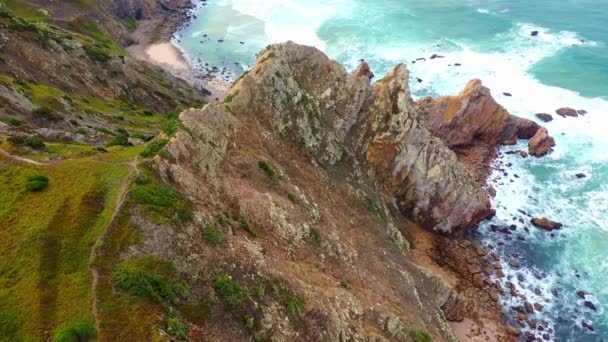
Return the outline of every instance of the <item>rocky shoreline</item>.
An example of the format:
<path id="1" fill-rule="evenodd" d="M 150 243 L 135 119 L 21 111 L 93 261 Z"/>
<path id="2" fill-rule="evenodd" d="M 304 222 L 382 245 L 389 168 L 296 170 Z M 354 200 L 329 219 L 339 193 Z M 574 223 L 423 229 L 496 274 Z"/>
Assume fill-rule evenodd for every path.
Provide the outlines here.
<path id="1" fill-rule="evenodd" d="M 499 277 L 504 276 L 498 256 L 492 252 L 493 246 L 482 246 L 469 236 L 463 238 L 460 229 L 457 237 L 446 237 L 430 233 L 419 228 L 414 228 L 410 233 L 413 240 L 412 253 L 414 261 L 425 267 L 439 269 L 440 275 L 464 296 L 465 301 L 450 308 L 447 315 L 453 330 L 461 340 L 474 341 L 484 341 L 489 340 L 504 341 L 517 340 L 520 330 L 507 324 L 498 297 L 507 294 L 500 284 L 491 280 L 492 276 Z M 522 152 L 522 158 L 528 154 L 541 156 L 547 153 L 552 146 L 546 131 L 532 121 L 512 116 L 493 100 L 488 89 L 482 86 L 480 80 L 472 80 L 459 96 L 435 100 L 430 98 L 420 100 L 417 105 L 426 120 L 425 124 L 433 134 L 443 140 L 456 154 L 459 161 L 465 165 L 478 184 L 485 188 L 486 195 L 492 196 L 494 189 L 486 187 L 486 182 L 492 171 L 491 164 L 498 156 L 496 145 L 500 144 L 511 145 L 518 139 L 531 139 L 538 142 L 530 145 L 530 152 Z M 142 24 L 134 35 L 139 43 L 130 49 L 135 56 L 150 61 L 141 51 L 158 42 L 169 41 L 176 29 L 190 18 L 186 9 L 181 16 L 171 17 L 169 27 L 173 30 L 161 30 L 162 35 L 154 37 L 150 33 L 158 18 Z M 198 78 L 192 75 L 193 69 L 181 70 L 163 64 L 170 72 L 202 88 L 208 89 L 210 79 L 206 77 Z M 483 213 L 474 215 L 468 223 L 463 223 L 462 228 L 493 215 L 487 201 Z M 364 62 L 353 75 L 372 79 L 373 73 Z M 448 115 L 455 119 L 445 123 L 446 107 L 451 111 Z M 214 90 L 213 97 L 219 97 Z M 536 137 L 540 130 L 542 136 Z M 419 244 L 422 239 L 427 242 Z"/>

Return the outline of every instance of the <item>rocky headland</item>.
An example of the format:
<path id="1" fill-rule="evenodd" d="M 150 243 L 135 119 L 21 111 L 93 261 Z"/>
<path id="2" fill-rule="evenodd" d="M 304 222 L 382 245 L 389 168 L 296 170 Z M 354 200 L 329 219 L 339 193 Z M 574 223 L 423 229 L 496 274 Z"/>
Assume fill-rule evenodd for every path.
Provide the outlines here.
<path id="1" fill-rule="evenodd" d="M 518 139 L 529 140 L 529 150 L 515 152 L 539 157 L 549 153 L 554 143 L 547 130 L 533 121 L 510 115 L 478 80 L 471 80 L 459 95 L 413 101 L 409 88 L 410 77 L 406 64 L 398 65 L 375 83 L 373 71 L 364 61 L 352 74 L 317 49 L 290 43 L 271 45 L 259 53 L 255 65 L 226 90 L 208 97 L 209 79 L 192 80 L 191 69 L 158 63 L 163 69 L 150 65 L 149 47 L 167 43 L 177 26 L 188 17 L 190 1 L 105 0 L 87 10 L 66 2 L 49 4 L 34 24 L 2 6 L 0 32 L 0 96 L 3 102 L 0 134 L 8 139 L 2 146 L 0 165 L 15 168 L 3 174 L 14 182 L 13 172 L 50 173 L 51 186 L 82 173 L 109 180 L 103 195 L 120 195 L 107 203 L 93 190 L 75 197 L 85 216 L 116 204 L 101 234 L 92 241 L 57 244 L 55 231 L 43 249 L 49 259 L 67 251 L 66 245 L 89 245 L 80 275 L 91 298 L 86 307 L 93 336 L 100 340 L 156 340 L 187 339 L 195 341 L 428 341 L 507 341 L 517 339 L 520 330 L 505 323 L 498 298 L 514 292 L 491 280 L 505 276 L 494 248 L 463 237 L 479 223 L 494 216 L 491 199 L 495 191 L 486 184 L 499 145 L 514 145 Z M 50 314 L 15 329 L 43 339 L 75 318 Z M 51 221 L 40 225 L 42 231 L 70 225 L 62 216 L 89 228 L 90 222 L 64 213 L 68 199 Z M 121 282 L 120 275 L 143 268 L 137 279 L 153 282 L 143 295 Z M 42 277 L 40 312 L 53 313 L 53 288 Z M 56 175 L 53 170 L 82 162 L 97 169 Z M 127 168 L 120 183 L 104 171 L 116 167 Z M 545 219 L 533 221 L 541 229 L 558 229 L 562 225 Z M 43 149 L 17 145 L 32 138 L 41 139 Z M 165 282 L 178 277 L 180 285 L 167 291 Z M 11 306 L 0 296 L 0 310 Z M 27 6 L 41 6 L 42 1 L 29 1 Z M 46 274 L 59 270 L 60 260 Z"/>

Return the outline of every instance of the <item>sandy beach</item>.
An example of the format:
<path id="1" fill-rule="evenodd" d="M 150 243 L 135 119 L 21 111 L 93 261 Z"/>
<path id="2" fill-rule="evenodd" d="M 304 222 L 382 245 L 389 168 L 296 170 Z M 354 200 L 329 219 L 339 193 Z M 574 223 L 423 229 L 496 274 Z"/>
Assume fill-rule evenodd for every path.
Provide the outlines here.
<path id="1" fill-rule="evenodd" d="M 216 79 L 204 79 L 197 74 L 182 51 L 171 42 L 171 38 L 174 29 L 169 29 L 166 22 L 160 19 L 153 19 L 140 21 L 138 27 L 130 36 L 136 43 L 126 48 L 126 49 L 134 58 L 159 66 L 175 77 L 183 80 L 203 92 L 207 92 L 212 93 L 206 98 L 210 102 L 222 101 L 230 85 L 223 81 Z M 175 28 L 178 24 L 173 25 Z"/>

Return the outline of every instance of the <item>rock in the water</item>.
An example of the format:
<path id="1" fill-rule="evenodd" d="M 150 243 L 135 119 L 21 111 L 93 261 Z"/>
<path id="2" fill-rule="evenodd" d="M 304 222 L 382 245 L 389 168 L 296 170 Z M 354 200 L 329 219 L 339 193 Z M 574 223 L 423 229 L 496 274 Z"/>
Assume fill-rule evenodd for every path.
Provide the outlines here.
<path id="1" fill-rule="evenodd" d="M 585 301 L 584 304 L 584 306 L 594 311 L 597 311 L 597 309 L 595 305 L 590 301 Z"/>
<path id="2" fill-rule="evenodd" d="M 577 114 L 581 115 L 582 116 L 586 115 L 587 113 L 587 111 L 585 110 L 577 110 Z"/>
<path id="3" fill-rule="evenodd" d="M 538 113 L 534 115 L 539 119 L 544 122 L 550 122 L 553 120 L 553 116 L 549 114 L 545 113 Z"/>
<path id="4" fill-rule="evenodd" d="M 583 173 L 577 173 L 576 176 L 578 179 L 582 179 L 588 177 Z"/>
<path id="5" fill-rule="evenodd" d="M 520 151 L 520 156 L 523 158 L 528 158 L 529 154 L 525 151 Z"/>
<path id="6" fill-rule="evenodd" d="M 554 230 L 559 229 L 563 226 L 561 223 L 555 222 L 545 218 L 535 218 L 531 220 L 531 222 L 535 227 L 550 231 Z"/>
<path id="7" fill-rule="evenodd" d="M 503 95 L 508 97 L 512 97 L 512 94 L 508 92 L 503 92 Z"/>
<path id="8" fill-rule="evenodd" d="M 566 117 L 578 117 L 579 114 L 578 113 L 575 109 L 567 107 L 564 107 L 557 110 L 556 111 L 557 114 L 565 118 Z"/>
<path id="9" fill-rule="evenodd" d="M 358 67 L 353 74 L 353 76 L 357 78 L 360 77 L 364 77 L 370 80 L 374 77 L 374 73 L 371 70 L 368 64 L 364 61 L 362 61 L 359 65 Z"/>
<path id="10" fill-rule="evenodd" d="M 529 148 L 529 154 L 534 156 L 539 157 L 543 156 L 550 152 L 553 146 L 555 146 L 555 141 L 553 137 L 549 136 L 548 132 L 546 128 L 542 127 L 537 132 L 534 136 L 529 142 L 528 146 Z"/>
<path id="11" fill-rule="evenodd" d="M 539 31 L 535 30 L 531 32 L 531 36 L 535 37 L 539 35 Z"/>
<path id="12" fill-rule="evenodd" d="M 587 294 L 586 293 L 585 291 L 580 290 L 576 292 L 577 296 L 581 298 L 581 299 L 585 299 Z"/>

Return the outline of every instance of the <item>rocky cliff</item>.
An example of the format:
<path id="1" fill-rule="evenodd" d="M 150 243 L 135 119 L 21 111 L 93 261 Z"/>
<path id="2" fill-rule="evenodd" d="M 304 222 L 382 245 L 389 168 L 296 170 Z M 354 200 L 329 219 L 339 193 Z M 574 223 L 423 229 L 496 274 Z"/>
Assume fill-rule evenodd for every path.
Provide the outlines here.
<path id="1" fill-rule="evenodd" d="M 405 65 L 398 66 L 381 81 L 371 86 L 367 77 L 351 77 L 341 66 L 330 60 L 318 50 L 289 43 L 270 47 L 261 53 L 254 68 L 236 83 L 227 97 L 226 103 L 207 107 L 205 111 L 215 111 L 252 119 L 271 136 L 280 137 L 310 155 L 314 161 L 331 173 L 344 177 L 354 184 L 364 184 L 380 192 L 388 202 L 393 202 L 409 218 L 430 229 L 445 233 L 453 233 L 468 227 L 491 215 L 489 201 L 465 168 L 457 162 L 456 155 L 436 138 L 424 127 L 409 95 L 407 70 Z M 179 138 L 169 149 L 176 148 L 182 143 Z M 197 173 L 207 173 L 202 168 Z"/>

